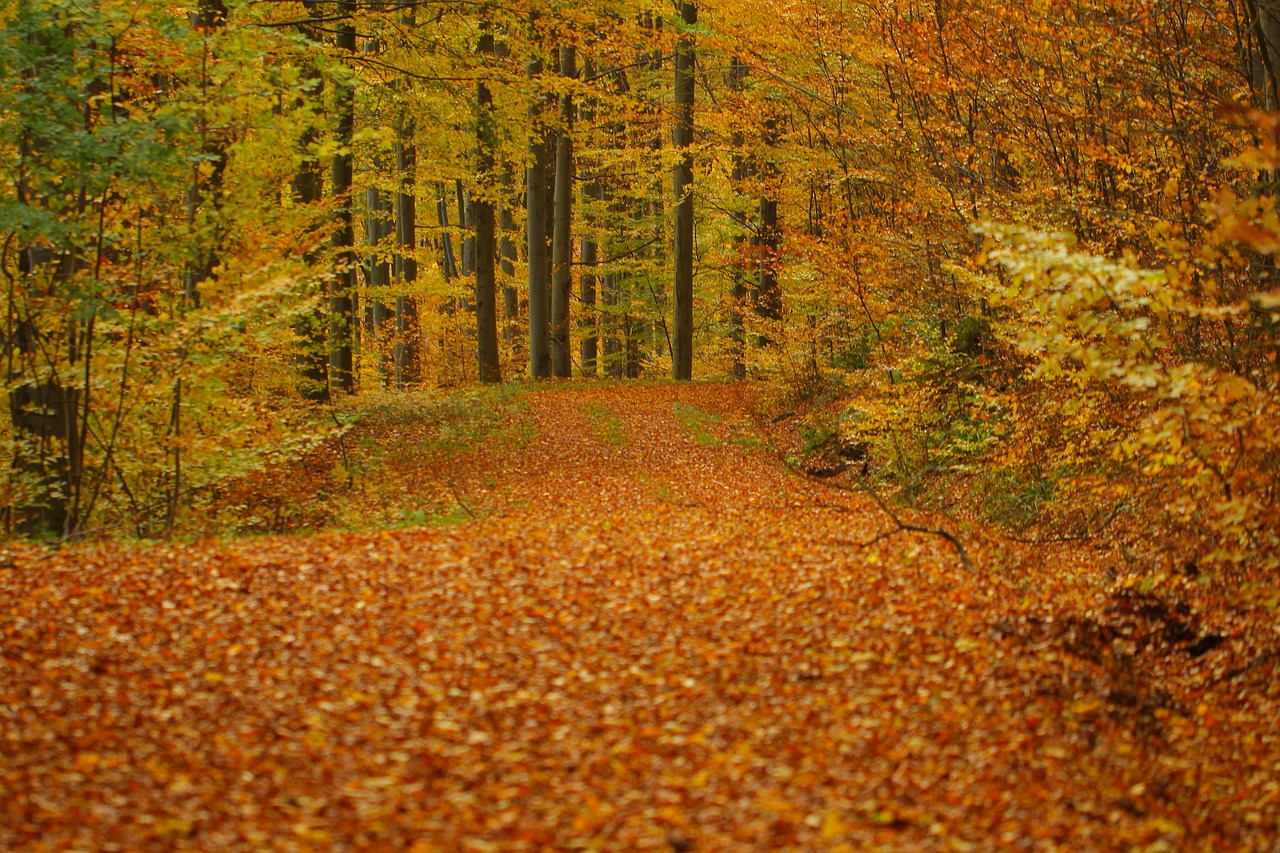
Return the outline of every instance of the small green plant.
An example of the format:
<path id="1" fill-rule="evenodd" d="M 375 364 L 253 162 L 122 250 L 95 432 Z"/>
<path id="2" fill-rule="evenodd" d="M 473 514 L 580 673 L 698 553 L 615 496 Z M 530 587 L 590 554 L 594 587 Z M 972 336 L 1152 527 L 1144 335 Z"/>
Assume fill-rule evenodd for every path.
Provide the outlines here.
<path id="1" fill-rule="evenodd" d="M 487 438 L 504 433 L 516 414 L 528 405 L 520 398 L 521 388 L 513 386 L 493 386 L 450 394 L 430 414 L 439 429 L 434 443 L 445 452 L 459 452 L 471 449 Z"/>
<path id="2" fill-rule="evenodd" d="M 465 523 L 474 517 L 459 504 L 450 510 L 436 514 L 427 519 L 426 524 L 430 526 L 444 526 Z"/>
<path id="3" fill-rule="evenodd" d="M 754 453 L 765 452 L 770 449 L 767 442 L 758 436 L 747 433 L 741 433 L 732 437 L 731 442 L 746 451 Z"/>
<path id="4" fill-rule="evenodd" d="M 593 433 L 599 442 L 615 447 L 621 447 L 626 445 L 629 440 L 624 422 L 620 416 L 606 408 L 603 404 L 596 402 L 589 402 L 582 405 L 581 410 L 591 421 Z"/>
<path id="5" fill-rule="evenodd" d="M 720 422 L 720 418 L 713 414 L 704 412 L 691 405 L 676 400 L 673 404 L 673 412 L 677 421 L 683 429 L 691 433 L 696 443 L 702 446 L 718 446 L 722 441 L 712 432 L 711 428 Z"/>
<path id="6" fill-rule="evenodd" d="M 832 367 L 848 370 L 865 370 L 870 363 L 872 348 L 872 340 L 864 334 L 857 337 L 849 339 L 842 347 L 834 352 L 831 357 L 831 363 Z"/>
<path id="7" fill-rule="evenodd" d="M 825 418 L 812 423 L 804 425 L 798 433 L 802 443 L 804 455 L 819 455 L 837 450 L 841 440 L 840 430 L 836 423 Z"/>
<path id="8" fill-rule="evenodd" d="M 428 515 L 424 510 L 418 509 L 413 509 L 403 513 L 401 522 L 403 526 L 420 526 L 428 523 Z"/>
<path id="9" fill-rule="evenodd" d="M 827 406 L 840 399 L 847 391 L 843 377 L 838 373 L 813 370 L 805 370 L 787 377 L 786 382 L 788 390 L 789 403 L 794 404 L 807 403 L 819 408 Z"/>
<path id="10" fill-rule="evenodd" d="M 1056 489 L 1056 480 L 1038 470 L 1021 470 L 1007 467 L 988 472 L 982 485 L 984 512 L 992 521 L 1014 530 L 1024 530 L 1039 520 L 1047 504 L 1054 500 Z"/>

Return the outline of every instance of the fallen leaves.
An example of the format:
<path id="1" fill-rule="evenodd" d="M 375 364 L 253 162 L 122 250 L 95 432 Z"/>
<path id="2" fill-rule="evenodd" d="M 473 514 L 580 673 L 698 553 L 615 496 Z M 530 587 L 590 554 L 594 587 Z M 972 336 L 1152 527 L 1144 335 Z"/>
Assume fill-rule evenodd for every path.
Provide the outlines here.
<path id="1" fill-rule="evenodd" d="M 526 415 L 537 437 L 452 470 L 481 520 L 460 526 L 141 548 L 118 546 L 13 555 L 14 569 L 0 575 L 0 788 L 0 845 L 7 849 L 730 850 L 988 849 L 1023 844 L 1044 849 L 1266 849 L 1276 830 L 1280 752 L 1274 690 L 1199 684 L 1158 656 L 1125 656 L 1121 633 L 1083 628 L 1098 588 L 1063 578 L 1071 563 L 1026 570 L 994 540 L 972 536 L 977 576 L 964 572 L 946 542 L 905 534 L 860 551 L 840 543 L 872 536 L 886 521 L 870 501 L 788 473 L 774 458 L 721 439 L 749 425 L 756 390 L 737 385 L 562 390 L 529 395 Z"/>

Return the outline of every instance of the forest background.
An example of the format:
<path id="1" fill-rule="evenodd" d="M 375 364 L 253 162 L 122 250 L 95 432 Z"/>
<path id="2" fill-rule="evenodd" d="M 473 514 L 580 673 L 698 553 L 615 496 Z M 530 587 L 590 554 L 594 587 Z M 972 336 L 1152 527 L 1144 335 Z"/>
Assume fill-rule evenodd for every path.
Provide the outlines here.
<path id="1" fill-rule="evenodd" d="M 102 2 L 30 0 L 0 11 L 0 161 L 5 375 L 11 415 L 0 436 L 11 464 L 0 494 L 7 532 L 69 538 L 104 531 L 156 536 L 199 514 L 224 484 L 309 450 L 384 395 L 520 378 L 673 376 L 778 379 L 812 411 L 804 442 L 812 455 L 865 455 L 869 474 L 907 503 L 965 501 L 1021 535 L 1069 539 L 1127 530 L 1145 561 L 1230 573 L 1280 562 L 1279 292 L 1275 276 L 1280 3 L 1264 0 L 1133 2 L 697 2 Z"/>

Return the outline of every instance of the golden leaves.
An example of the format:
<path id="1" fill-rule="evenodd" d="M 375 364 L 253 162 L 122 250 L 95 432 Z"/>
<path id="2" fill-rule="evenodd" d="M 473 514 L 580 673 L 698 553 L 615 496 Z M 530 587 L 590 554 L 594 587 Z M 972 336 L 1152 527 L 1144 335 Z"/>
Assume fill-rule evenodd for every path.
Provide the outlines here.
<path id="1" fill-rule="evenodd" d="M 1158 693 L 1119 661 L 1121 645 L 1088 646 L 1094 592 L 1059 555 L 1015 550 L 975 533 L 972 547 L 1001 571 L 983 579 L 962 572 L 944 543 L 905 536 L 860 551 L 841 543 L 879 531 L 881 515 L 861 499 L 791 474 L 772 456 L 702 439 L 679 423 L 675 401 L 708 413 L 706 431 L 749 429 L 755 391 L 738 385 L 559 390 L 529 395 L 528 417 L 539 429 L 525 446 L 469 455 L 452 472 L 467 490 L 492 478 L 480 522 L 416 530 L 250 539 L 198 545 L 17 554 L 0 579 L 0 786 L 19 793 L 0 802 L 0 846 L 277 849 L 541 850 L 580 849 L 776 850 L 986 849 L 1020 837 L 1047 848 L 1105 848 L 1198 843 L 1242 849 L 1270 834 L 1262 780 L 1275 756 L 1270 699 L 1249 708 L 1169 672 Z M 591 428 L 593 410 L 620 420 L 627 442 L 618 447 Z M 1194 760 L 1205 765 L 1211 787 L 1170 764 Z M 1245 751 L 1227 741 L 1230 731 L 1254 734 Z"/>

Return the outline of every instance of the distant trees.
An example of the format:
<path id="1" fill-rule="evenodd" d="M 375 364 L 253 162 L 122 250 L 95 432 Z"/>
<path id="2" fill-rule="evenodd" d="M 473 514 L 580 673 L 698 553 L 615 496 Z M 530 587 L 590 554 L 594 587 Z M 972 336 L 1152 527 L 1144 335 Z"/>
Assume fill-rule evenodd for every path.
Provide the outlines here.
<path id="1" fill-rule="evenodd" d="M 1126 464 L 1173 471 L 1204 494 L 1214 528 L 1233 541 L 1261 541 L 1278 438 L 1256 417 L 1276 401 L 1275 251 L 1269 214 L 1275 189 L 1276 3 L 1173 2 L 1139 15 L 1103 0 L 996 7 L 967 0 L 884 5 L 676 2 L 466 4 L 327 0 L 278 3 L 30 0 L 0 22 L 0 229 L 4 236 L 6 381 L 11 413 L 4 439 L 14 463 L 3 498 L 10 524 L 66 533 L 127 519 L 145 533 L 226 475 L 251 469 L 310 429 L 308 407 L 381 383 L 403 389 L 518 376 L 780 376 L 809 384 L 838 369 L 886 383 L 904 434 L 894 458 L 932 470 L 1019 436 L 1007 463 L 1017 476 L 1106 468 L 1077 457 L 1102 428 L 1130 449 Z M 1099 265 L 1094 274 L 1049 263 L 1066 230 Z M 1133 284 L 1117 264 L 1163 271 Z M 907 423 L 905 412 L 940 412 L 940 421 Z M 1026 412 L 1059 413 L 1052 430 Z M 357 257 L 354 224 L 366 225 Z M 1089 476 L 1067 478 L 1085 494 Z"/>

